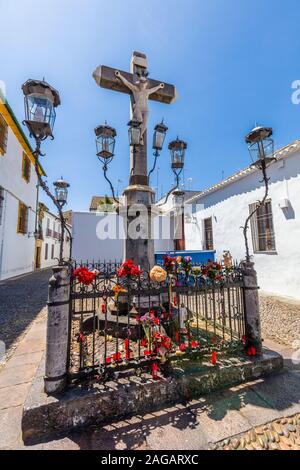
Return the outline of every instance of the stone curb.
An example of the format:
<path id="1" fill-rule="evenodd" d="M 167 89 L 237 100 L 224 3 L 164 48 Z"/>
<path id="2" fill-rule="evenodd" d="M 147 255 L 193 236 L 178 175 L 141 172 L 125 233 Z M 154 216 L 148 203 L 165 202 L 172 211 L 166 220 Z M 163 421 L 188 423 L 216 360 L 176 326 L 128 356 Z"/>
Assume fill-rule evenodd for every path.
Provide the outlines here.
<path id="1" fill-rule="evenodd" d="M 84 387 L 78 387 L 70 388 L 64 395 L 56 396 L 48 396 L 43 392 L 44 357 L 41 362 L 24 405 L 22 420 L 22 431 L 25 444 L 33 444 L 57 434 L 65 434 L 76 428 L 103 423 L 112 419 L 154 411 L 166 405 L 190 400 L 223 388 L 263 377 L 283 368 L 283 360 L 281 355 L 272 351 L 265 351 L 262 355 L 254 359 L 235 359 L 222 362 L 219 366 L 205 365 L 190 362 L 177 364 L 174 368 L 174 376 L 156 381 L 149 377 L 144 383 L 140 378 L 134 376 L 109 382 L 104 385 L 96 384 Z"/>

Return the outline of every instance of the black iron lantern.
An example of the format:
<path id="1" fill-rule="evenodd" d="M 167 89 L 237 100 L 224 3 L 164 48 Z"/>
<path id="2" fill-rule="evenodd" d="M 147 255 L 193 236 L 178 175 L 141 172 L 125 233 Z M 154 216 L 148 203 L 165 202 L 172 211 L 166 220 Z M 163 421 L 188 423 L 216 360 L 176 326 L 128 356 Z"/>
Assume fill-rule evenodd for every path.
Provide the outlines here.
<path id="1" fill-rule="evenodd" d="M 259 167 L 263 164 L 266 166 L 274 160 L 273 153 L 274 155 L 274 142 L 271 136 L 272 136 L 273 132 L 271 127 L 265 127 L 257 126 L 246 135 L 245 140 L 248 145 L 248 149 L 252 160 L 254 165 Z"/>
<path id="2" fill-rule="evenodd" d="M 56 200 L 60 207 L 62 207 L 67 203 L 68 189 L 70 185 L 61 177 L 62 178 L 53 183 L 55 190 Z"/>
<path id="3" fill-rule="evenodd" d="M 187 143 L 181 140 L 177 138 L 177 139 L 173 141 L 170 142 L 168 147 L 170 151 L 171 155 L 171 167 L 174 172 L 180 172 L 183 168 L 184 165 L 185 151 L 187 147 Z"/>
<path id="4" fill-rule="evenodd" d="M 52 134 L 56 116 L 55 109 L 60 103 L 60 97 L 58 91 L 44 81 L 35 80 L 29 79 L 21 86 L 24 94 L 25 114 L 25 123 L 31 135 L 40 140 L 44 140 L 49 136 L 53 138 L 53 134 Z"/>
<path id="5" fill-rule="evenodd" d="M 168 128 L 162 121 L 162 122 L 156 125 L 154 129 L 153 140 L 153 149 L 156 151 L 161 151 L 163 147 L 164 142 Z"/>
<path id="6" fill-rule="evenodd" d="M 115 129 L 113 127 L 109 126 L 105 122 L 105 125 L 100 125 L 95 128 L 96 142 L 97 155 L 100 160 L 104 163 L 109 163 L 112 159 L 114 155 L 115 143 L 115 138 L 117 134 Z"/>
<path id="7" fill-rule="evenodd" d="M 129 142 L 130 146 L 136 146 L 140 145 L 141 141 L 141 124 L 140 122 L 135 120 L 131 120 L 128 124 L 129 127 L 128 132 L 129 138 Z"/>
<path id="8" fill-rule="evenodd" d="M 184 202 L 184 198 L 185 192 L 179 189 L 177 189 L 173 191 L 173 196 L 174 206 L 181 207 L 183 207 L 182 206 Z"/>

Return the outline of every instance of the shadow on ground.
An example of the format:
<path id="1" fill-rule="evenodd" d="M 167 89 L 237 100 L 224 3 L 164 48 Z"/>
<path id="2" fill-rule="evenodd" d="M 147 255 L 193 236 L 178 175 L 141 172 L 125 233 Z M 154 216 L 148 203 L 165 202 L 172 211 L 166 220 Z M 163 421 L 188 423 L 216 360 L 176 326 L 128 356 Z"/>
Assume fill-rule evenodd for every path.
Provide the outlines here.
<path id="1" fill-rule="evenodd" d="M 235 386 L 189 402 L 167 407 L 161 410 L 141 415 L 116 420 L 100 425 L 78 430 L 71 433 L 66 437 L 62 437 L 42 444 L 42 449 L 82 449 L 105 450 L 144 449 L 167 450 L 199 450 L 207 448 L 210 444 L 247 431 L 253 427 L 258 426 L 285 416 L 290 416 L 300 411 L 300 377 L 299 370 L 286 369 L 265 378 Z"/>
<path id="2" fill-rule="evenodd" d="M 18 338 L 26 329 L 46 304 L 48 292 L 48 281 L 52 271 L 49 269 L 37 272 L 34 272 L 24 276 L 10 280 L 0 281 L 0 340 L 5 343 L 7 352 Z"/>

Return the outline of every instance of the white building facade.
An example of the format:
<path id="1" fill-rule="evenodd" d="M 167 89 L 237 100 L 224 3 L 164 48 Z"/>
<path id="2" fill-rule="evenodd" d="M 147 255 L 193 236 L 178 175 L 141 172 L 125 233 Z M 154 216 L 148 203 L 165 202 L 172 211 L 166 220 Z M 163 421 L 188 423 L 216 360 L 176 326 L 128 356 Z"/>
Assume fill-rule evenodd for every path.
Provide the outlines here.
<path id="1" fill-rule="evenodd" d="M 22 129 L 9 105 L 0 95 L 0 281 L 10 278 L 55 265 L 59 256 L 60 222 L 57 216 L 50 213 L 44 205 L 38 203 L 38 180 L 35 169 L 33 151 Z M 70 242 L 69 234 L 66 234 L 64 245 L 64 257 L 69 260 Z M 40 166 L 41 175 L 45 174 Z M 43 211 L 39 210 L 39 206 L 43 206 Z"/>
<path id="2" fill-rule="evenodd" d="M 49 211 L 44 204 L 40 203 L 39 205 L 38 220 L 38 232 L 39 236 L 37 243 L 35 261 L 35 269 L 44 269 L 56 265 L 59 259 L 60 251 L 61 229 L 61 223 L 59 217 Z M 71 242 L 69 234 L 65 231 L 64 235 L 63 254 L 64 259 L 68 260 L 70 256 L 70 244 Z M 68 224 L 66 224 L 71 234 L 72 227 Z"/>
<path id="3" fill-rule="evenodd" d="M 292 144 L 276 152 L 276 161 L 266 170 L 270 179 L 268 199 L 265 206 L 258 213 L 253 216 L 249 225 L 248 236 L 250 251 L 257 271 L 259 285 L 262 290 L 279 295 L 300 299 L 300 139 Z M 224 250 L 229 250 L 233 258 L 239 261 L 245 258 L 245 246 L 242 227 L 247 217 L 264 194 L 264 186 L 261 182 L 262 176 L 259 170 L 248 167 L 229 178 L 189 199 L 187 203 L 192 214 L 189 221 L 185 223 L 185 250 L 216 249 L 216 259 L 222 259 Z"/>
<path id="4" fill-rule="evenodd" d="M 37 200 L 37 185 L 38 181 L 34 166 L 34 159 L 31 148 L 10 107 L 0 98 L 0 280 L 5 279 L 32 271 L 35 266 L 35 236 L 34 238 Z"/>

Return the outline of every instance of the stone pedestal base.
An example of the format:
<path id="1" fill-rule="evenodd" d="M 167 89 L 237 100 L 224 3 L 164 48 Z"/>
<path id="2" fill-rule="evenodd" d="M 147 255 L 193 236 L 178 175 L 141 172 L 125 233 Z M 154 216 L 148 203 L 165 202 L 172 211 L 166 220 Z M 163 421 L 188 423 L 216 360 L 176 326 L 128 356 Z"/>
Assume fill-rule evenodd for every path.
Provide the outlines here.
<path id="1" fill-rule="evenodd" d="M 153 221 L 154 215 L 151 211 L 154 203 L 154 192 L 149 186 L 139 185 L 131 185 L 124 190 L 126 206 L 126 210 L 120 210 L 120 215 L 124 217 L 126 239 L 125 240 L 125 259 L 132 259 L 143 270 L 149 271 L 155 263 L 154 250 L 154 234 Z"/>

